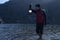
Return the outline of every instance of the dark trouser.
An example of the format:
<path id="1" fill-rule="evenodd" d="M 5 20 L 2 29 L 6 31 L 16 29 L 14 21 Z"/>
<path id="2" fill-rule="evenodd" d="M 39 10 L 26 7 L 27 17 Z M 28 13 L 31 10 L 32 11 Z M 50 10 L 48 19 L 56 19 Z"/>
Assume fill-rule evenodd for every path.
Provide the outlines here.
<path id="1" fill-rule="evenodd" d="M 41 37 L 42 37 L 43 31 L 43 23 L 37 23 L 36 26 L 36 33 Z"/>

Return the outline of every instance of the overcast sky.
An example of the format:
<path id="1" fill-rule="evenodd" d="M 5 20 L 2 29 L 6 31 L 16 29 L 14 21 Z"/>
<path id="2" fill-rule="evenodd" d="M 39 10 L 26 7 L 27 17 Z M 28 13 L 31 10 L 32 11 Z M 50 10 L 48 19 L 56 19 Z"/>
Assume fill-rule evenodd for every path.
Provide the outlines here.
<path id="1" fill-rule="evenodd" d="M 0 4 L 3 4 L 9 1 L 10 0 L 0 0 Z"/>

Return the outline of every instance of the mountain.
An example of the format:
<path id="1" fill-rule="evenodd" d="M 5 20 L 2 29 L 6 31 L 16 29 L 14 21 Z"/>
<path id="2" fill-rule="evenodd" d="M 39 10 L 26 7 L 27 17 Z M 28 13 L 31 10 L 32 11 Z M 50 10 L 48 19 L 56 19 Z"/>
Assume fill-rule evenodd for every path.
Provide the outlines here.
<path id="1" fill-rule="evenodd" d="M 11 0 L 11 1 L 6 3 L 2 5 L 0 5 L 0 15 L 6 23 L 35 23 L 35 16 L 37 16 L 33 13 L 32 12 L 32 16 L 29 16 L 28 10 L 30 2 L 32 5 L 33 10 L 34 9 L 34 5 L 38 3 L 40 3 L 42 8 L 44 8 L 48 11 L 46 12 L 47 20 L 47 24 L 60 24 L 60 20 L 59 15 L 60 17 L 60 10 L 59 12 L 60 8 L 59 9 L 60 5 L 58 4 L 60 4 L 59 0 L 58 1 L 56 0 L 52 0 L 54 1 L 48 0 L 49 1 L 45 0 L 47 1 L 41 0 L 42 1 L 38 0 L 32 0 L 34 1 L 30 0 L 29 1 L 25 0 Z"/>

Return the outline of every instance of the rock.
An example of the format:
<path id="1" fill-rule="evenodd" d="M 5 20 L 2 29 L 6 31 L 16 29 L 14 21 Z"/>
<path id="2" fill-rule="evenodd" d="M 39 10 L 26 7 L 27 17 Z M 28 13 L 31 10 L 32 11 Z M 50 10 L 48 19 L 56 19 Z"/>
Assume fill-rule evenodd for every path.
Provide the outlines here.
<path id="1" fill-rule="evenodd" d="M 35 30 L 36 26 L 35 28 L 35 24 L 0 24 L 0 40 L 36 40 L 40 37 L 36 34 Z M 60 26 L 56 25 L 46 25 L 44 28 L 43 33 L 43 37 L 42 35 L 43 40 L 60 40 Z"/>

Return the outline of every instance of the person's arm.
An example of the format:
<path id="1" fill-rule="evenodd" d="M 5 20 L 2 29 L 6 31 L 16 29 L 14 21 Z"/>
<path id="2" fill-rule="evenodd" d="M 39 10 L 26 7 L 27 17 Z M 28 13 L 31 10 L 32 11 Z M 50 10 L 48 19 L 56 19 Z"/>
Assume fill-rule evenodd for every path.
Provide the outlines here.
<path id="1" fill-rule="evenodd" d="M 46 15 L 44 11 L 42 11 L 44 16 L 44 23 L 46 26 Z"/>
<path id="2" fill-rule="evenodd" d="M 29 14 L 36 13 L 36 11 L 32 9 L 31 5 L 29 5 Z"/>
<path id="3" fill-rule="evenodd" d="M 37 11 L 32 9 L 32 12 L 35 13 L 37 13 L 35 12 Z"/>
<path id="4" fill-rule="evenodd" d="M 32 13 L 35 13 L 36 15 L 36 11 L 34 10 L 29 10 L 29 15 L 32 15 Z"/>

